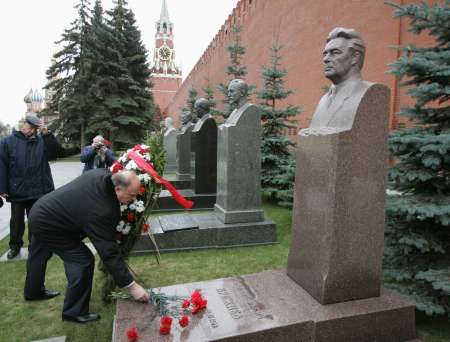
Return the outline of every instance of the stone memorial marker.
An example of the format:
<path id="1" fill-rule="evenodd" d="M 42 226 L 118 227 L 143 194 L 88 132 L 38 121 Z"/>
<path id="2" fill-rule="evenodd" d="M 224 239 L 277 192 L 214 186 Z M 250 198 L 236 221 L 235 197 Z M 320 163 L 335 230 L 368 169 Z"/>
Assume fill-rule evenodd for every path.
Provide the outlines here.
<path id="1" fill-rule="evenodd" d="M 176 180 L 192 180 L 191 169 L 191 148 L 192 130 L 194 126 L 191 120 L 192 117 L 190 112 L 183 112 L 181 118 L 182 126 L 180 130 L 177 135 L 177 165 Z"/>
<path id="2" fill-rule="evenodd" d="M 173 125 L 173 119 L 168 116 L 165 120 L 165 127 L 163 143 L 166 154 L 166 162 L 165 171 L 172 172 L 176 170 L 176 148 L 177 132 Z"/>
<path id="3" fill-rule="evenodd" d="M 387 142 L 390 92 L 386 86 L 361 80 L 360 72 L 364 56 L 364 43 L 355 31 L 338 28 L 331 32 L 324 51 L 325 74 L 333 83 L 328 93 L 322 97 L 314 114 L 309 129 L 300 130 L 298 143 L 292 242 L 288 262 L 288 274 L 322 304 L 326 304 L 378 296 L 380 292 L 384 229 L 384 210 L 388 156 L 387 151 Z"/>
<path id="4" fill-rule="evenodd" d="M 216 194 L 217 178 L 217 125 L 211 114 L 209 114 L 210 106 L 208 101 L 203 98 L 198 98 L 195 103 L 195 110 L 197 114 L 198 120 L 192 130 L 193 142 L 192 148 L 195 153 L 195 169 L 194 192 L 197 194 Z"/>
<path id="5" fill-rule="evenodd" d="M 159 216 L 159 220 L 162 230 L 165 232 L 175 231 L 187 229 L 198 229 L 199 225 L 189 216 L 185 215 L 168 215 L 166 216 Z"/>
<path id="6" fill-rule="evenodd" d="M 229 83 L 229 98 L 236 104 L 237 108 L 231 114 L 224 124 L 220 125 L 218 134 L 217 185 L 217 198 L 215 206 L 215 213 L 225 223 L 256 222 L 264 220 L 264 214 L 261 208 L 261 191 L 260 187 L 261 157 L 260 149 L 261 141 L 261 118 L 259 108 L 247 101 L 248 87 L 244 80 L 236 79 Z"/>

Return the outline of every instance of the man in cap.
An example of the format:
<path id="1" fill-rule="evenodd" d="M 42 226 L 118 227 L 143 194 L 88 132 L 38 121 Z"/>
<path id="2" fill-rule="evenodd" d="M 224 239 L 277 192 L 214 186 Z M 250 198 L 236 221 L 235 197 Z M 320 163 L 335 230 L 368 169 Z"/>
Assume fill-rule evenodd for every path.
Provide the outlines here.
<path id="1" fill-rule="evenodd" d="M 23 236 L 25 228 L 24 217 L 25 213 L 28 215 L 34 202 L 45 194 L 54 190 L 54 185 L 48 160 L 55 160 L 62 147 L 51 132 L 47 129 L 36 115 L 28 113 L 19 130 L 13 130 L 12 134 L 0 141 L 0 196 L 11 202 L 10 237 L 9 245 L 10 249 L 7 255 L 7 259 L 12 259 L 18 255 L 23 244 Z"/>

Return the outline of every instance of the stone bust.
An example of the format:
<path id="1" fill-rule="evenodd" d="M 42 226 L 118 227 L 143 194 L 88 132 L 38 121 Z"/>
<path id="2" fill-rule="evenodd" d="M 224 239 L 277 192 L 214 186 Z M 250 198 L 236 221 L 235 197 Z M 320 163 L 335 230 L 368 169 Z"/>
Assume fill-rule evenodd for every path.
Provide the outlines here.
<path id="1" fill-rule="evenodd" d="M 207 119 L 212 118 L 212 117 L 209 113 L 210 109 L 210 105 L 209 101 L 204 98 L 200 98 L 195 101 L 194 105 L 194 109 L 197 116 L 198 120 L 195 125 L 194 130 L 194 131 L 198 130 Z"/>
<path id="2" fill-rule="evenodd" d="M 230 82 L 228 88 L 228 96 L 231 104 L 235 106 L 236 108 L 231 114 L 226 121 L 225 124 L 235 124 L 240 115 L 250 104 L 248 100 L 248 85 L 244 80 L 240 79 L 235 79 Z"/>
<path id="3" fill-rule="evenodd" d="M 175 131 L 175 129 L 173 125 L 174 122 L 172 118 L 171 117 L 167 117 L 164 121 L 165 130 L 164 132 L 164 136 L 166 136 L 170 134 L 171 132 Z"/>
<path id="4" fill-rule="evenodd" d="M 188 127 L 192 126 L 193 125 L 192 120 L 193 119 L 192 115 L 190 111 L 185 110 L 183 111 L 182 112 L 180 117 L 181 119 L 181 124 L 182 126 L 180 130 L 180 133 L 184 133 Z"/>
<path id="5" fill-rule="evenodd" d="M 321 99 L 312 118 L 309 128 L 300 131 L 298 135 L 316 135 L 334 133 L 350 130 L 352 127 L 357 108 L 364 94 L 374 84 L 361 79 L 361 70 L 364 64 L 365 50 L 365 44 L 356 30 L 343 28 L 335 28 L 329 33 L 323 53 L 323 58 L 324 74 L 332 83 L 330 89 Z"/>

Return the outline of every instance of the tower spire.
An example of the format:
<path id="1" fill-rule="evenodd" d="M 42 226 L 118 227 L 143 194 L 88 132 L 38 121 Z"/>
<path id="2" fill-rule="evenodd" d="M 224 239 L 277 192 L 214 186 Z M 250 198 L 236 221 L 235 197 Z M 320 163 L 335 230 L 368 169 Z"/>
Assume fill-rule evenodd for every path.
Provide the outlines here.
<path id="1" fill-rule="evenodd" d="M 169 23 L 170 21 L 169 17 L 167 4 L 166 0 L 163 0 L 161 10 L 160 18 L 160 22 L 164 22 Z"/>

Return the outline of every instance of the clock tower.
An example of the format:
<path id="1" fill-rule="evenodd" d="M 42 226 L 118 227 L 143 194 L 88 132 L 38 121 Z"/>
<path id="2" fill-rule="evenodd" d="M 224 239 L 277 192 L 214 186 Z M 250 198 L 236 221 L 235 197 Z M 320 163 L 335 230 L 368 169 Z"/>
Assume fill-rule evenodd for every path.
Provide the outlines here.
<path id="1" fill-rule="evenodd" d="M 155 104 L 159 106 L 161 113 L 161 119 L 169 115 L 173 117 L 174 113 L 167 113 L 167 107 L 170 102 L 181 85 L 182 79 L 181 70 L 175 63 L 174 37 L 173 32 L 173 25 L 169 18 L 167 4 L 166 0 L 163 0 L 161 10 L 160 19 L 156 23 L 155 46 L 153 57 L 153 61 L 151 69 L 153 86 L 152 91 Z"/>

